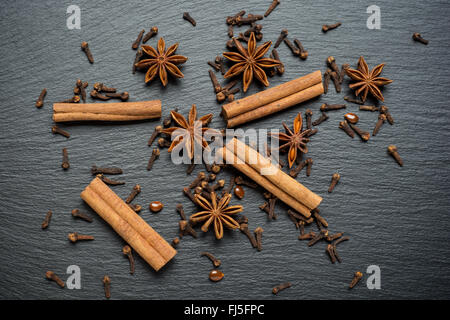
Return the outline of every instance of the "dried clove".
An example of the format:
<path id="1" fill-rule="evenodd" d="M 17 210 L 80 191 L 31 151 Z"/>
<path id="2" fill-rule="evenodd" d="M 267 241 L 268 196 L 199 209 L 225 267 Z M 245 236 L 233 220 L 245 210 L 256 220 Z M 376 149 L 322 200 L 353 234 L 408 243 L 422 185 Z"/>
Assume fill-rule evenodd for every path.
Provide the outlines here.
<path id="1" fill-rule="evenodd" d="M 398 150 L 396 146 L 394 145 L 389 145 L 387 149 L 388 153 L 393 157 L 400 166 L 403 166 L 403 161 L 398 152 Z"/>
<path id="2" fill-rule="evenodd" d="M 111 281 L 109 276 L 105 275 L 102 281 L 104 285 L 105 298 L 106 297 L 108 300 L 111 296 L 110 288 L 111 284 Z"/>
<path id="3" fill-rule="evenodd" d="M 341 85 L 340 74 L 334 71 L 333 70 L 330 74 L 332 80 L 335 86 L 336 92 L 339 93 L 340 93 L 342 89 Z"/>
<path id="4" fill-rule="evenodd" d="M 362 140 L 366 142 L 368 141 L 370 137 L 370 133 L 365 131 L 364 131 L 355 125 L 356 124 L 349 123 L 350 127 L 359 135 Z"/>
<path id="5" fill-rule="evenodd" d="M 300 49 L 299 49 L 292 44 L 289 40 L 290 39 L 284 39 L 284 43 L 288 46 L 291 51 L 293 55 L 298 56 L 299 56 L 300 52 Z"/>
<path id="6" fill-rule="evenodd" d="M 184 220 L 180 220 L 179 223 L 180 230 L 183 234 L 186 233 L 191 235 L 192 237 L 197 238 L 197 234 L 195 230 L 193 229 L 188 221 Z"/>
<path id="7" fill-rule="evenodd" d="M 130 194 L 125 201 L 128 204 L 130 204 L 141 191 L 141 188 L 139 184 L 136 184 L 133 188 Z"/>
<path id="8" fill-rule="evenodd" d="M 240 231 L 246 235 L 250 242 L 253 248 L 257 248 L 257 244 L 256 240 L 253 235 L 249 230 L 248 228 L 248 224 L 247 223 L 244 223 L 240 224 Z"/>
<path id="9" fill-rule="evenodd" d="M 130 246 L 129 245 L 125 245 L 122 250 L 123 254 L 128 258 L 130 266 L 130 274 L 134 274 L 135 268 L 135 264 L 134 259 L 132 254 L 132 250 Z"/>
<path id="10" fill-rule="evenodd" d="M 127 101 L 129 98 L 129 93 L 125 91 L 126 92 L 118 93 L 105 93 L 105 96 L 109 98 L 116 98 L 121 100 L 122 101 Z"/>
<path id="11" fill-rule="evenodd" d="M 344 104 L 329 104 L 325 103 L 321 105 L 320 110 L 320 111 L 324 112 L 338 110 L 346 108 L 346 105 Z"/>
<path id="12" fill-rule="evenodd" d="M 160 155 L 160 149 L 156 147 L 152 150 L 152 153 L 149 159 L 147 166 L 147 171 L 149 171 L 151 170 L 153 165 L 155 161 Z"/>
<path id="13" fill-rule="evenodd" d="M 106 184 L 113 186 L 122 185 L 126 183 L 122 181 L 113 180 L 106 177 L 102 174 L 97 174 L 96 176 L 100 179 Z"/>
<path id="14" fill-rule="evenodd" d="M 200 256 L 205 256 L 212 262 L 214 267 L 216 268 L 220 267 L 221 263 L 221 261 L 215 257 L 214 256 L 214 255 L 208 252 L 201 252 Z"/>
<path id="15" fill-rule="evenodd" d="M 241 176 L 236 176 L 234 179 L 235 184 L 240 185 L 244 185 L 251 188 L 257 188 L 258 186 L 257 184 L 250 181 L 246 180 Z"/>
<path id="16" fill-rule="evenodd" d="M 180 242 L 180 238 L 179 237 L 175 237 L 172 241 L 172 247 L 176 247 L 179 243 Z"/>
<path id="17" fill-rule="evenodd" d="M 326 24 L 322 26 L 322 31 L 325 33 L 330 30 L 334 29 L 338 27 L 343 23 L 339 22 L 334 24 L 328 25 L 326 25 Z"/>
<path id="18" fill-rule="evenodd" d="M 381 106 L 380 108 L 380 112 L 386 115 L 386 118 L 389 123 L 389 124 L 393 125 L 394 124 L 394 120 L 392 116 L 389 111 L 388 107 L 384 106 Z"/>
<path id="19" fill-rule="evenodd" d="M 294 42 L 297 47 L 299 50 L 299 56 L 302 60 L 306 60 L 308 56 L 308 51 L 305 50 L 302 44 L 298 39 L 294 39 Z"/>
<path id="20" fill-rule="evenodd" d="M 194 204 L 197 204 L 197 202 L 194 196 L 191 192 L 191 189 L 187 187 L 186 187 L 184 188 L 183 189 L 183 194 L 189 198 Z"/>
<path id="21" fill-rule="evenodd" d="M 52 214 L 52 212 L 53 211 L 49 210 L 46 215 L 44 221 L 42 223 L 41 228 L 44 229 L 48 228 L 49 225 L 51 220 Z"/>
<path id="22" fill-rule="evenodd" d="M 181 218 L 181 220 L 187 220 L 186 217 L 183 206 L 181 205 L 183 204 L 177 204 L 176 207 L 176 209 L 179 214 Z"/>
<path id="23" fill-rule="evenodd" d="M 336 63 L 335 58 L 333 56 L 329 56 L 326 61 L 327 65 L 338 75 L 340 74 L 340 72 L 339 68 Z"/>
<path id="24" fill-rule="evenodd" d="M 98 92 L 97 90 L 91 90 L 90 95 L 93 99 L 96 99 L 104 101 L 110 100 L 111 98 Z"/>
<path id="25" fill-rule="evenodd" d="M 137 213 L 138 213 L 142 210 L 142 206 L 138 204 L 128 204 L 128 205 L 131 209 Z"/>
<path id="26" fill-rule="evenodd" d="M 306 122 L 306 128 L 310 130 L 312 129 L 312 114 L 313 114 L 312 110 L 308 108 L 305 112 Z"/>
<path id="27" fill-rule="evenodd" d="M 349 64 L 342 64 L 340 73 L 339 77 L 340 75 L 340 82 L 342 83 L 344 79 L 346 72 L 347 69 L 351 67 L 350 66 Z"/>
<path id="28" fill-rule="evenodd" d="M 386 120 L 386 115 L 381 113 L 378 117 L 378 120 L 374 128 L 372 135 L 375 136 L 379 131 L 381 127 Z"/>
<path id="29" fill-rule="evenodd" d="M 78 234 L 77 232 L 73 233 L 69 233 L 68 238 L 72 243 L 76 243 L 78 241 L 94 240 L 94 236 Z"/>
<path id="30" fill-rule="evenodd" d="M 280 3 L 280 1 L 278 0 L 273 0 L 271 4 L 267 10 L 264 15 L 264 17 L 267 17 Z"/>
<path id="31" fill-rule="evenodd" d="M 321 112 L 321 116 L 312 123 L 313 126 L 317 126 L 328 119 L 329 117 L 325 112 Z"/>
<path id="32" fill-rule="evenodd" d="M 47 91 L 45 87 L 41 92 L 35 104 L 35 105 L 37 108 L 41 108 L 42 107 L 44 103 L 44 99 L 47 93 Z"/>
<path id="33" fill-rule="evenodd" d="M 281 291 L 290 287 L 291 287 L 291 283 L 290 282 L 286 282 L 276 286 L 272 289 L 272 293 L 276 295 L 277 294 Z"/>
<path id="34" fill-rule="evenodd" d="M 328 68 L 327 69 L 324 74 L 323 84 L 324 90 L 325 95 L 328 91 L 329 83 L 331 76 L 331 74 L 332 70 Z"/>
<path id="35" fill-rule="evenodd" d="M 197 177 L 193 180 L 189 186 L 189 189 L 193 189 L 199 185 L 201 181 L 205 180 L 206 179 L 206 175 L 205 172 L 202 171 L 198 173 Z"/>
<path id="36" fill-rule="evenodd" d="M 81 48 L 83 52 L 84 51 L 87 57 L 89 62 L 92 64 L 94 63 L 94 59 L 90 49 L 88 43 L 83 41 L 81 44 Z"/>
<path id="37" fill-rule="evenodd" d="M 92 175 L 103 174 L 109 174 L 113 175 L 122 174 L 123 172 L 123 170 L 121 168 L 117 167 L 98 167 L 94 165 L 93 165 L 91 169 L 91 173 Z"/>
<path id="38" fill-rule="evenodd" d="M 61 103 L 79 103 L 80 101 L 80 97 L 76 95 L 72 97 L 72 98 L 60 101 L 58 102 Z"/>
<path id="39" fill-rule="evenodd" d="M 186 171 L 186 172 L 189 176 L 194 170 L 196 165 L 193 161 L 188 167 Z"/>
<path id="40" fill-rule="evenodd" d="M 209 74 L 211 81 L 212 82 L 215 93 L 221 92 L 222 88 L 217 79 L 213 71 L 211 70 L 209 70 Z"/>
<path id="41" fill-rule="evenodd" d="M 143 50 L 140 48 L 139 48 L 136 53 L 135 59 L 133 63 L 132 70 L 132 74 L 135 74 L 136 72 L 136 64 L 139 62 L 143 55 Z"/>
<path id="42" fill-rule="evenodd" d="M 68 153 L 67 148 L 63 148 L 62 151 L 62 162 L 61 167 L 65 170 L 69 169 L 70 167 L 70 165 L 68 157 Z"/>
<path id="43" fill-rule="evenodd" d="M 207 64 L 213 68 L 216 72 L 220 71 L 220 65 L 219 65 L 216 63 L 212 61 L 208 61 Z"/>
<path id="44" fill-rule="evenodd" d="M 286 38 L 288 34 L 288 30 L 286 29 L 282 29 L 280 35 L 274 45 L 274 48 L 278 48 L 278 47 L 281 43 Z"/>
<path id="45" fill-rule="evenodd" d="M 344 120 L 339 123 L 339 128 L 343 130 L 345 132 L 352 138 L 354 138 L 354 133 L 350 127 L 349 128 L 348 122 Z"/>
<path id="46" fill-rule="evenodd" d="M 76 218 L 79 218 L 90 223 L 94 222 L 93 221 L 92 217 L 91 217 L 85 213 L 79 211 L 81 210 L 77 209 L 74 209 L 71 211 L 71 215 Z"/>
<path id="47" fill-rule="evenodd" d="M 354 276 L 349 286 L 349 289 L 351 289 L 356 286 L 357 283 L 361 280 L 363 276 L 362 272 L 358 271 L 354 273 Z"/>
<path id="48" fill-rule="evenodd" d="M 227 33 L 229 38 L 233 38 L 234 34 L 233 25 L 229 24 L 231 25 L 228 25 L 228 29 Z"/>
<path id="49" fill-rule="evenodd" d="M 273 59 L 278 61 L 282 64 L 276 67 L 275 68 L 275 69 L 279 75 L 280 75 L 284 74 L 285 70 L 284 66 L 281 62 L 281 61 L 279 57 L 278 51 L 275 49 L 272 50 Z"/>
<path id="50" fill-rule="evenodd" d="M 257 227 L 254 232 L 255 234 L 256 242 L 257 246 L 256 246 L 258 251 L 261 251 L 262 249 L 262 238 L 263 228 L 259 227 Z"/>
<path id="51" fill-rule="evenodd" d="M 372 112 L 379 111 L 379 108 L 375 106 L 371 105 L 361 105 L 359 108 L 360 111 L 370 111 Z"/>
<path id="52" fill-rule="evenodd" d="M 417 33 L 413 33 L 412 37 L 414 41 L 416 41 L 426 45 L 430 42 L 429 41 L 424 39 L 421 35 L 422 34 L 415 32 Z"/>
<path id="53" fill-rule="evenodd" d="M 67 138 L 71 137 L 70 136 L 70 133 L 60 128 L 56 125 L 54 125 L 51 130 L 53 134 L 59 134 Z"/>
<path id="54" fill-rule="evenodd" d="M 328 222 L 319 214 L 320 210 L 317 208 L 316 208 L 312 210 L 313 215 L 316 220 L 316 221 L 320 222 L 320 224 L 326 228 L 328 228 Z"/>
<path id="55" fill-rule="evenodd" d="M 356 99 L 350 98 L 352 97 L 345 96 L 344 99 L 345 100 L 350 103 L 354 103 L 356 104 L 363 105 L 364 103 L 363 101 Z"/>
<path id="56" fill-rule="evenodd" d="M 158 28 L 155 26 L 153 26 L 148 33 L 145 34 L 142 40 L 142 44 L 143 42 L 144 44 L 154 36 L 158 33 Z"/>
<path id="57" fill-rule="evenodd" d="M 331 193 L 334 189 L 336 185 L 340 179 L 340 174 L 338 173 L 334 173 L 332 176 L 331 182 L 329 187 L 328 192 Z"/>
<path id="58" fill-rule="evenodd" d="M 161 125 L 157 125 L 159 126 L 156 126 L 151 136 L 148 141 L 148 146 L 151 146 L 160 133 L 161 133 L 162 129 L 163 129 Z"/>
<path id="59" fill-rule="evenodd" d="M 194 18 L 192 18 L 188 12 L 184 12 L 183 15 L 183 19 L 187 20 L 189 22 L 195 27 L 196 25 L 196 20 L 195 22 Z"/>
<path id="60" fill-rule="evenodd" d="M 312 238 L 308 243 L 308 246 L 311 246 L 315 244 L 320 240 L 326 238 L 324 237 L 328 236 L 328 231 L 324 229 L 322 229 L 319 233 Z"/>
<path id="61" fill-rule="evenodd" d="M 308 158 L 305 160 L 306 164 L 306 176 L 308 177 L 310 176 L 313 163 L 313 160 L 310 158 Z"/>
<path id="62" fill-rule="evenodd" d="M 139 46 L 143 37 L 143 36 L 145 32 L 145 31 L 143 28 L 139 33 L 135 41 L 134 41 L 132 45 L 132 49 L 136 50 Z"/>
<path id="63" fill-rule="evenodd" d="M 307 162 L 305 161 L 303 161 L 293 169 L 290 170 L 289 174 L 291 177 L 296 178 L 300 172 L 307 164 Z"/>

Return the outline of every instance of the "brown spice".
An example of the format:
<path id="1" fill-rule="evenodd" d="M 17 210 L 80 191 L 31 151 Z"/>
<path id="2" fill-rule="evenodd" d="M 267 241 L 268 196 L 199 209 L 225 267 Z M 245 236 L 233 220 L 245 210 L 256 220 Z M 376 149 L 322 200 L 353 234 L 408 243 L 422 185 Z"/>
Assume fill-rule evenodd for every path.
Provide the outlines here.
<path id="1" fill-rule="evenodd" d="M 112 186 L 121 185 L 125 184 L 125 182 L 123 181 L 119 181 L 110 179 L 106 177 L 102 174 L 97 174 L 96 176 L 100 179 L 105 183 Z"/>
<path id="2" fill-rule="evenodd" d="M 68 238 L 72 243 L 76 243 L 78 241 L 94 240 L 94 236 L 78 234 L 77 232 L 73 233 L 69 233 Z"/>
<path id="3" fill-rule="evenodd" d="M 142 40 L 142 41 L 144 44 L 154 36 L 158 33 L 158 28 L 155 26 L 153 26 L 147 34 L 145 34 Z"/>
<path id="4" fill-rule="evenodd" d="M 79 218 L 86 221 L 90 223 L 94 221 L 93 220 L 92 217 L 91 217 L 85 213 L 79 211 L 81 210 L 78 209 L 73 209 L 71 212 L 72 216 L 76 218 Z"/>
<path id="5" fill-rule="evenodd" d="M 163 128 L 161 125 L 157 125 L 159 126 L 156 126 L 153 132 L 148 141 L 148 146 L 151 146 L 155 140 L 159 135 L 161 132 Z"/>
<path id="6" fill-rule="evenodd" d="M 267 17 L 280 3 L 280 1 L 278 0 L 273 0 L 271 4 L 267 10 L 264 15 L 264 17 Z"/>
<path id="7" fill-rule="evenodd" d="M 65 283 L 52 271 L 47 271 L 46 273 L 46 277 L 47 279 L 55 282 L 62 288 L 66 287 L 65 286 Z"/>
<path id="8" fill-rule="evenodd" d="M 135 269 L 135 265 L 134 258 L 132 254 L 132 250 L 130 246 L 129 245 L 125 245 L 122 250 L 123 254 L 128 258 L 130 266 L 130 274 L 134 274 Z"/>
<path id="9" fill-rule="evenodd" d="M 321 105 L 320 110 L 321 111 L 325 112 L 330 111 L 338 110 L 346 108 L 346 105 L 344 104 L 329 104 L 325 103 Z"/>
<path id="10" fill-rule="evenodd" d="M 338 27 L 343 23 L 339 22 L 338 23 L 327 25 L 326 24 L 322 26 L 322 31 L 325 33 L 330 30 L 334 29 Z"/>
<path id="11" fill-rule="evenodd" d="M 44 99 L 47 93 L 47 91 L 45 87 L 41 92 L 35 104 L 35 105 L 37 108 L 41 108 L 42 107 L 44 103 Z"/>
<path id="12" fill-rule="evenodd" d="M 117 167 L 98 167 L 94 165 L 91 168 L 91 173 L 92 175 L 103 174 L 109 174 L 113 175 L 122 174 L 123 172 L 123 170 L 121 168 Z"/>
<path id="13" fill-rule="evenodd" d="M 92 64 L 94 63 L 94 59 L 88 44 L 87 42 L 83 42 L 82 41 L 81 46 L 82 51 L 84 51 L 87 57 L 89 62 Z"/>
<path id="14" fill-rule="evenodd" d="M 420 33 L 415 32 L 412 36 L 413 40 L 421 43 L 426 45 L 430 42 L 429 41 L 423 38 Z"/>
<path id="15" fill-rule="evenodd" d="M 70 167 L 70 165 L 68 157 L 68 153 L 67 148 L 63 148 L 62 151 L 62 162 L 61 167 L 65 170 L 69 169 Z"/>
<path id="16" fill-rule="evenodd" d="M 349 289 L 351 289 L 356 286 L 357 283 L 361 280 L 363 276 L 362 272 L 358 271 L 354 273 L 354 276 L 349 286 Z"/>
<path id="17" fill-rule="evenodd" d="M 44 220 L 41 226 L 42 229 L 44 229 L 48 228 L 49 225 L 51 220 L 52 215 L 52 211 L 50 210 L 49 210 L 46 215 Z"/>
<path id="18" fill-rule="evenodd" d="M 341 121 L 339 124 L 339 128 L 343 130 L 345 132 L 352 138 L 354 138 L 354 133 L 350 127 L 349 126 L 347 121 Z"/>
<path id="19" fill-rule="evenodd" d="M 334 189 L 336 185 L 340 179 L 340 174 L 338 173 L 334 173 L 332 176 L 331 182 L 329 187 L 328 192 L 331 193 Z"/>
<path id="20" fill-rule="evenodd" d="M 381 127 L 386 120 L 386 115 L 381 113 L 378 117 L 378 120 L 374 128 L 372 135 L 375 136 L 379 131 Z"/>
<path id="21" fill-rule="evenodd" d="M 192 18 L 188 12 L 184 12 L 183 15 L 183 19 L 187 20 L 189 22 L 195 27 L 196 25 L 196 20 L 195 22 L 194 18 Z"/>
<path id="22" fill-rule="evenodd" d="M 241 223 L 239 229 L 240 231 L 246 235 L 250 242 L 253 248 L 255 248 L 257 247 L 257 243 L 255 238 L 251 232 L 249 231 L 248 227 L 248 223 Z"/>
<path id="23" fill-rule="evenodd" d="M 153 164 L 160 155 L 160 149 L 156 147 L 156 148 L 153 149 L 147 165 L 147 171 L 150 171 L 152 168 Z"/>
<path id="24" fill-rule="evenodd" d="M 162 210 L 164 206 L 162 202 L 158 201 L 154 201 L 150 203 L 149 207 L 150 211 L 154 212 L 155 213 L 156 213 Z"/>
<path id="25" fill-rule="evenodd" d="M 364 142 L 366 142 L 368 141 L 370 137 L 370 133 L 365 131 L 364 131 L 355 125 L 351 123 L 349 123 L 350 127 L 357 133 Z"/>
<path id="26" fill-rule="evenodd" d="M 109 276 L 105 275 L 102 281 L 104 286 L 105 297 L 108 299 L 111 297 L 110 287 L 111 285 L 111 281 Z"/>
<path id="27" fill-rule="evenodd" d="M 132 49 L 136 50 L 139 46 L 141 42 L 143 36 L 145 32 L 144 28 L 143 30 L 140 31 L 136 39 L 133 43 L 132 45 Z"/>
<path id="28" fill-rule="evenodd" d="M 276 286 L 272 289 L 272 293 L 276 295 L 277 294 L 283 290 L 288 288 L 291 287 L 291 283 L 290 282 L 286 282 Z"/>
<path id="29" fill-rule="evenodd" d="M 141 189 L 140 185 L 136 184 L 133 188 L 130 194 L 125 201 L 125 203 L 130 204 L 141 191 Z"/>
<path id="30" fill-rule="evenodd" d="M 389 145 L 387 149 L 388 153 L 393 157 L 400 166 L 403 166 L 403 161 L 399 154 L 396 146 L 394 145 Z"/>
<path id="31" fill-rule="evenodd" d="M 282 29 L 280 35 L 274 45 L 274 48 L 279 48 L 277 47 L 281 44 L 288 34 L 288 30 L 286 29 Z"/>
<path id="32" fill-rule="evenodd" d="M 263 228 L 259 227 L 257 227 L 254 232 L 255 234 L 256 242 L 257 246 L 256 246 L 258 251 L 261 251 L 262 249 L 262 238 Z"/>
<path id="33" fill-rule="evenodd" d="M 216 268 L 220 267 L 221 263 L 222 262 L 218 259 L 212 254 L 208 252 L 203 252 L 199 255 L 204 256 L 205 256 L 214 264 L 212 265 Z"/>

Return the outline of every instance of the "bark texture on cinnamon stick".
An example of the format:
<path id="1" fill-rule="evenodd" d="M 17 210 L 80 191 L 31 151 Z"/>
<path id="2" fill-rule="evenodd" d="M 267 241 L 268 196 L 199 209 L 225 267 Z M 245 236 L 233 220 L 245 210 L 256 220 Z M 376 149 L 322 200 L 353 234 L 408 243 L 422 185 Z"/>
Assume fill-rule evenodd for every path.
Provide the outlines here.
<path id="1" fill-rule="evenodd" d="M 53 121 L 58 122 L 83 121 L 131 121 L 153 119 L 162 117 L 161 116 L 162 109 L 160 100 L 153 100 L 149 101 L 126 102 L 108 103 L 88 103 L 84 104 L 72 103 L 55 103 L 53 106 Z"/>
<path id="2" fill-rule="evenodd" d="M 81 198 L 119 234 L 145 261 L 157 271 L 161 268 L 177 254 L 176 250 L 167 242 L 149 225 L 138 215 L 116 194 L 102 181 L 96 177 L 91 182 L 81 193 Z"/>
<path id="3" fill-rule="evenodd" d="M 227 123 L 227 127 L 230 128 L 271 114 L 285 109 L 323 94 L 324 90 L 323 88 L 321 71 L 319 70 L 305 76 L 298 78 L 277 86 L 222 106 L 222 113 Z"/>

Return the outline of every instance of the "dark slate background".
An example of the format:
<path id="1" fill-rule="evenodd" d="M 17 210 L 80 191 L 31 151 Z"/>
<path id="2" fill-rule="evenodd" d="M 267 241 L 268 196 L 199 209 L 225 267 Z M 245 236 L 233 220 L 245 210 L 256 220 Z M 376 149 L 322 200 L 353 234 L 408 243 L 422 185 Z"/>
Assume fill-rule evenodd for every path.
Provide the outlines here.
<path id="1" fill-rule="evenodd" d="M 260 191 L 249 190 L 242 201 L 252 229 L 264 227 L 263 252 L 255 251 L 241 232 L 226 232 L 224 240 L 216 241 L 211 233 L 181 240 L 176 258 L 158 274 L 138 257 L 135 276 L 128 273 L 128 262 L 121 252 L 124 242 L 80 200 L 79 194 L 92 178 L 89 171 L 91 165 L 120 166 L 127 185 L 113 188 L 122 197 L 126 197 L 134 184 L 141 184 L 143 191 L 135 201 L 145 207 L 141 216 L 169 241 L 178 233 L 178 216 L 175 211 L 176 203 L 182 202 L 190 214 L 194 209 L 179 191 L 193 178 L 185 175 L 186 166 L 173 166 L 165 150 L 151 172 L 144 170 L 152 149 L 147 146 L 147 139 L 159 121 L 130 124 L 89 124 L 61 125 L 73 135 L 68 139 L 50 133 L 52 103 L 70 97 L 77 77 L 92 83 L 99 81 L 130 92 L 131 100 L 162 99 L 164 117 L 175 106 L 186 115 L 192 103 L 197 104 L 200 115 L 214 111 L 213 128 L 224 128 L 208 75 L 206 62 L 222 52 L 227 39 L 225 17 L 244 9 L 253 14 L 263 14 L 271 1 L 187 1 L 182 4 L 178 1 L 1 1 L 0 8 L 1 103 L 0 210 L 0 298 L 31 299 L 103 299 L 102 277 L 107 274 L 112 278 L 112 297 L 119 299 L 323 299 L 383 299 L 450 298 L 449 209 L 449 71 L 448 63 L 450 6 L 448 1 L 322 1 L 285 1 L 263 22 L 264 40 L 275 41 L 282 28 L 288 28 L 291 39 L 298 37 L 310 53 L 306 62 L 293 57 L 284 43 L 279 51 L 287 73 L 270 79 L 271 87 L 319 69 L 324 70 L 326 56 L 335 55 L 338 64 L 349 63 L 354 67 L 360 55 L 364 56 L 371 68 L 380 63 L 386 63 L 383 75 L 395 81 L 384 90 L 385 101 L 396 121 L 394 126 L 385 123 L 378 135 L 366 143 L 349 137 L 337 127 L 345 111 L 329 112 L 330 119 L 321 125 L 308 147 L 314 162 L 311 178 L 301 173 L 298 180 L 324 198 L 321 208 L 333 231 L 344 231 L 352 238 L 338 248 L 344 263 L 333 265 L 329 262 L 323 242 L 311 248 L 297 240 L 298 233 L 285 213 L 283 205 L 277 208 L 279 219 L 270 222 L 257 206 L 263 202 Z M 180 42 L 178 53 L 190 57 L 182 70 L 186 77 L 163 88 L 157 81 L 147 86 L 142 72 L 132 76 L 131 67 L 135 52 L 130 47 L 138 32 L 157 25 L 168 44 Z M 310 107 L 318 118 L 321 103 L 342 103 L 344 95 L 349 94 L 346 80 L 342 94 L 336 94 L 332 85 L 329 94 L 310 102 L 247 125 L 242 128 L 281 128 L 281 121 L 291 121 L 298 112 Z M 51 269 L 64 278 L 67 265 L 79 265 L 82 272 L 82 290 L 60 289 L 44 279 L 45 271 Z M 372 263 L 381 267 L 381 290 L 368 290 L 364 283 L 351 291 L 346 288 L 356 270 L 364 271 Z M 211 263 L 198 255 L 205 250 L 211 251 L 223 261 L 224 280 L 217 284 L 207 280 Z M 67 30 L 65 9 L 72 4 L 78 4 L 82 10 L 80 30 Z M 368 30 L 366 8 L 373 3 L 381 8 L 381 30 Z M 356 105 L 348 105 L 347 111 L 356 111 L 360 116 L 360 127 L 371 132 L 377 119 L 377 113 L 359 112 Z M 72 245 L 66 235 L 74 231 L 95 235 L 96 241 Z M 85 209 L 96 217 L 92 224 L 73 219 L 69 212 L 74 208 Z M 396 144 L 406 164 L 402 169 L 385 152 L 389 144 Z M 89 41 L 96 62 L 91 66 L 80 49 L 81 41 Z M 68 148 L 72 168 L 65 172 L 60 167 L 62 147 Z M 272 286 L 290 280 L 294 286 L 275 297 L 271 293 Z M 341 172 L 341 182 L 331 195 L 326 192 L 333 172 Z M 43 109 L 36 109 L 33 104 L 43 87 L 49 88 Z M 159 214 L 149 213 L 148 203 L 160 199 L 166 206 Z M 48 209 L 54 212 L 50 228 L 42 232 L 40 225 Z M 421 32 L 431 43 L 427 46 L 411 41 L 412 32 Z M 339 29 L 323 34 L 321 24 L 343 21 Z M 195 28 L 181 18 L 185 10 L 198 20 Z M 247 95 L 262 90 L 260 86 L 253 84 Z M 221 177 L 229 178 L 228 170 Z M 155 46 L 157 38 L 148 43 Z"/>

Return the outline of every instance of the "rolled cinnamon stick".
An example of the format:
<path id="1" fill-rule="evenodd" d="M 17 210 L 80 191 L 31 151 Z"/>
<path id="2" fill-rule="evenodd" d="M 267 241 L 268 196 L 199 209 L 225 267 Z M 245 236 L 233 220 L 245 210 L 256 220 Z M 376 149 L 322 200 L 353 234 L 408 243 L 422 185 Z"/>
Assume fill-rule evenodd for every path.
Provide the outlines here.
<path id="1" fill-rule="evenodd" d="M 227 118 L 227 128 L 232 128 L 237 126 L 263 117 L 290 107 L 311 99 L 320 95 L 324 92 L 322 81 L 308 88 L 278 100 L 257 108 L 244 113 L 238 115 L 232 118 Z"/>
<path id="2" fill-rule="evenodd" d="M 271 161 L 252 148 L 234 137 L 226 146 L 226 148 L 235 154 L 239 159 L 243 161 L 272 183 L 311 210 L 316 208 L 322 200 L 322 198 L 308 189 L 300 183 L 271 163 Z"/>
<path id="3" fill-rule="evenodd" d="M 114 209 L 99 196 L 93 189 L 88 186 L 81 194 L 82 199 L 88 203 L 116 232 L 150 265 L 156 270 L 158 270 L 164 266 L 167 262 L 142 236 L 123 219 L 119 215 L 115 213 Z"/>
<path id="4" fill-rule="evenodd" d="M 222 110 L 225 120 L 258 108 L 291 95 L 299 92 L 312 86 L 322 82 L 322 75 L 320 70 L 319 70 L 302 77 L 301 77 L 271 88 L 252 95 L 239 100 L 234 101 L 228 104 L 222 106 Z"/>
<path id="5" fill-rule="evenodd" d="M 293 209 L 301 214 L 307 218 L 311 216 L 310 209 L 308 208 L 272 183 L 270 181 L 260 174 L 249 165 L 244 162 L 235 155 L 235 154 L 225 147 L 221 148 L 223 149 L 218 150 L 217 156 L 222 158 L 227 164 L 230 164 L 238 170 L 247 176 L 266 190 L 274 195 Z"/>
<path id="6" fill-rule="evenodd" d="M 79 121 L 130 121 L 160 118 L 161 116 L 161 100 L 152 100 L 150 101 L 124 102 L 108 103 L 90 103 L 86 104 L 68 103 L 55 103 L 53 106 L 53 120 L 56 122 Z"/>
<path id="7" fill-rule="evenodd" d="M 170 245 L 149 225 L 139 216 L 121 199 L 107 186 L 96 176 L 81 194 L 82 199 L 86 201 L 102 218 L 110 224 L 117 233 L 134 248 L 141 255 L 138 250 L 145 251 L 146 256 L 142 257 L 156 270 L 158 270 L 176 255 L 176 250 Z M 141 237 L 153 249 L 150 254 L 147 253 L 148 247 L 142 244 Z M 135 248 L 130 241 L 134 241 L 139 248 Z M 125 223 L 128 227 L 122 227 Z M 135 239 L 137 233 L 140 236 Z"/>

